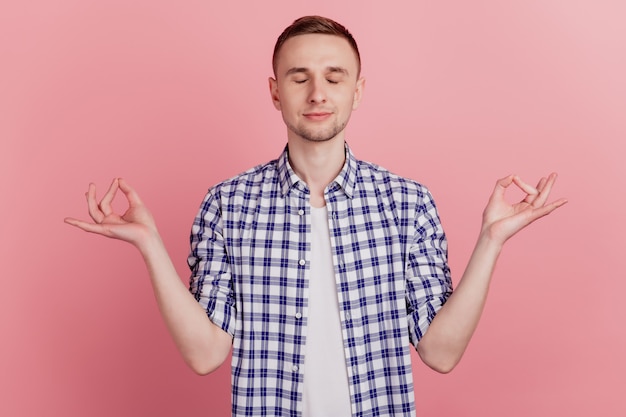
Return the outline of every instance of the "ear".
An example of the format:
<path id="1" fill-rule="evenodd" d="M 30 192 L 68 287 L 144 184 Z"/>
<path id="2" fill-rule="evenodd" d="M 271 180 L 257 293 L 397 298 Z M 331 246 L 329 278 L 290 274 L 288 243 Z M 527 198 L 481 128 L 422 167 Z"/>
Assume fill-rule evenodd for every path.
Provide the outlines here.
<path id="1" fill-rule="evenodd" d="M 281 110 L 280 100 L 279 96 L 277 80 L 271 77 L 268 78 L 270 92 L 272 101 L 274 105 L 274 106 L 277 110 Z"/>
<path id="2" fill-rule="evenodd" d="M 352 109 L 355 110 L 359 107 L 360 102 L 362 98 L 363 92 L 365 85 L 365 79 L 366 78 L 362 77 L 357 80 L 356 84 L 356 88 L 354 94 Z"/>

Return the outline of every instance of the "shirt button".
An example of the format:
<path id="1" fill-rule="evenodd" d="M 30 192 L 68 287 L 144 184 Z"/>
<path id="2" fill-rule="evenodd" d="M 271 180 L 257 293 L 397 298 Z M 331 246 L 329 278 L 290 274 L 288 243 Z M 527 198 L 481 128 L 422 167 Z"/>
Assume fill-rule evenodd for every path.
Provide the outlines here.
<path id="1" fill-rule="evenodd" d="M 299 261 L 299 265 L 304 266 L 306 263 L 307 262 L 303 259 L 302 259 L 300 260 Z"/>
<path id="2" fill-rule="evenodd" d="M 302 209 L 301 208 L 298 212 L 298 213 L 300 216 L 304 215 L 304 210 Z"/>
<path id="3" fill-rule="evenodd" d="M 295 314 L 295 318 L 297 319 L 301 319 L 302 315 L 300 312 L 298 312 Z"/>
<path id="4" fill-rule="evenodd" d="M 292 369 L 293 372 L 297 372 L 299 369 L 300 368 L 296 365 L 294 365 L 293 364 Z"/>
<path id="5" fill-rule="evenodd" d="M 348 322 L 351 318 L 351 316 L 349 312 L 346 312 L 345 315 L 346 320 L 348 320 Z"/>

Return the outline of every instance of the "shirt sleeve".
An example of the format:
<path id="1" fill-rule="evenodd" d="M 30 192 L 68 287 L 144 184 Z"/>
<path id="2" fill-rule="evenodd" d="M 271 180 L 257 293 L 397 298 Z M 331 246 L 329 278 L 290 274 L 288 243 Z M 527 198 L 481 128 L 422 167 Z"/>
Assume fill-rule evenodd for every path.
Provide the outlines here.
<path id="1" fill-rule="evenodd" d="M 191 275 L 189 289 L 196 299 L 205 310 L 211 321 L 232 336 L 235 331 L 236 304 L 231 279 L 231 270 L 223 232 L 223 222 L 219 202 L 211 190 L 205 198 L 193 223 L 190 237 L 191 249 L 188 259 L 188 264 L 191 270 Z"/>
<path id="2" fill-rule="evenodd" d="M 407 283 L 407 308 L 411 343 L 416 346 L 425 333 L 436 314 L 443 305 L 452 292 L 452 284 L 450 271 L 447 260 L 447 241 L 434 202 L 430 193 L 425 190 L 423 199 L 417 208 L 414 223 L 414 231 L 408 254 Z"/>

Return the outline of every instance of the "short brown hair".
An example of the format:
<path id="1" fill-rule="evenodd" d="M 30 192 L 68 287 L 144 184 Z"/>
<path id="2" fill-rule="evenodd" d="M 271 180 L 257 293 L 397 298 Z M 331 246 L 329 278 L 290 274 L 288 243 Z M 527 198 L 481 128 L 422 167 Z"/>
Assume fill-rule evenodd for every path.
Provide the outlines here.
<path id="1" fill-rule="evenodd" d="M 361 60 L 357 44 L 351 33 L 341 24 L 331 19 L 319 16 L 305 16 L 295 20 L 289 27 L 284 30 L 278 38 L 275 45 L 273 55 L 272 62 L 274 74 L 276 77 L 277 61 L 278 54 L 282 46 L 288 39 L 299 35 L 310 34 L 326 34 L 339 36 L 347 40 L 351 46 L 357 58 L 358 70 L 358 74 L 360 74 L 361 66 Z"/>

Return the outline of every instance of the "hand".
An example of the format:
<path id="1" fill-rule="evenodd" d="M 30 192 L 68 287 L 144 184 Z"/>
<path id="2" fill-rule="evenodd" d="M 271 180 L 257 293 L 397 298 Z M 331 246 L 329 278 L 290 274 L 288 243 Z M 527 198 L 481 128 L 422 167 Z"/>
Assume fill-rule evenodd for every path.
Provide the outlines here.
<path id="1" fill-rule="evenodd" d="M 130 243 L 138 247 L 145 238 L 152 234 L 157 234 L 156 225 L 152 216 L 135 191 L 122 179 L 114 179 L 110 187 L 98 205 L 96 198 L 96 188 L 94 184 L 90 184 L 86 195 L 89 214 L 95 223 L 87 222 L 69 217 L 64 219 L 65 222 L 88 232 L 102 235 L 111 238 L 119 239 Z M 122 190 L 130 206 L 122 216 L 113 211 L 111 204 L 115 197 L 118 189 Z"/>
<path id="2" fill-rule="evenodd" d="M 502 244 L 526 226 L 538 219 L 549 214 L 566 203 L 567 199 L 560 199 L 549 204 L 545 204 L 557 177 L 557 173 L 552 173 L 546 178 L 541 178 L 536 188 L 525 183 L 517 175 L 511 175 L 497 181 L 495 188 L 483 213 L 483 221 L 482 232 Z M 519 202 L 511 205 L 504 200 L 505 190 L 513 183 L 528 195 Z"/>

